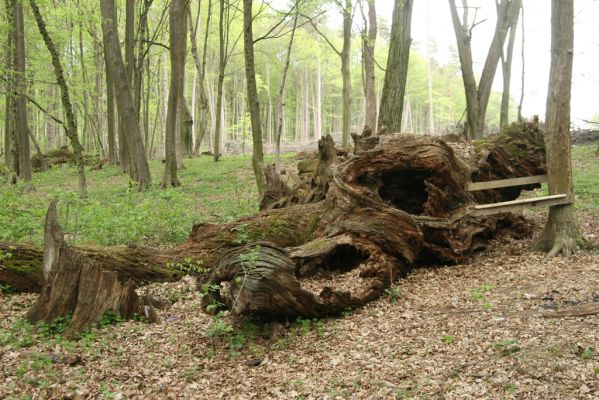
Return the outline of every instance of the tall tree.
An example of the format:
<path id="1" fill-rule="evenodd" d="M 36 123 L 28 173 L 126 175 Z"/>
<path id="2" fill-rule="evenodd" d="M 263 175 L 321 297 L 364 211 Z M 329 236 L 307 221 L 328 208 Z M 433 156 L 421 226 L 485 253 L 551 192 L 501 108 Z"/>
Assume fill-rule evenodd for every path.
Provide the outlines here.
<path id="1" fill-rule="evenodd" d="M 467 120 L 468 136 L 477 139 L 482 138 L 484 134 L 485 117 L 495 74 L 503 49 L 504 42 L 510 26 L 517 17 L 520 9 L 521 0 L 498 0 L 497 7 L 497 20 L 493 37 L 488 52 L 480 79 L 477 86 L 473 65 L 471 45 L 472 30 L 477 24 L 476 20 L 470 25 L 468 21 L 468 6 L 466 0 L 462 0 L 464 7 L 464 19 L 460 22 L 455 0 L 449 0 L 451 15 L 457 42 L 467 105 Z"/>
<path id="2" fill-rule="evenodd" d="M 413 0 L 395 0 L 393 15 L 388 60 L 382 92 L 378 123 L 379 129 L 384 127 L 390 132 L 400 132 L 402 125 L 402 112 L 406 85 L 409 56 L 411 41 L 411 23 Z"/>
<path id="3" fill-rule="evenodd" d="M 15 82 L 16 91 L 15 96 L 16 112 L 15 131 L 18 138 L 18 175 L 26 184 L 27 191 L 34 188 L 30 185 L 32 178 L 32 172 L 30 154 L 29 129 L 27 119 L 27 110 L 26 83 L 25 78 L 26 70 L 25 59 L 26 61 L 24 21 L 22 3 L 18 0 L 12 0 L 12 19 L 15 42 L 14 51 L 14 59 L 13 64 L 16 77 Z"/>
<path id="4" fill-rule="evenodd" d="M 293 21 L 293 24 L 288 45 L 286 50 L 278 96 L 276 113 L 277 117 L 275 138 L 276 144 L 276 152 L 275 169 L 278 174 L 280 171 L 280 147 L 284 121 L 284 96 L 286 83 L 291 57 L 291 53 L 296 32 L 299 14 L 299 0 L 296 0 L 295 6 L 296 8 Z M 317 87 L 318 92 L 316 96 L 320 96 L 320 87 Z"/>
<path id="5" fill-rule="evenodd" d="M 14 75 L 8 72 L 5 84 L 5 117 L 4 132 L 4 154 L 6 166 L 14 172 L 18 171 L 18 149 L 15 130 L 15 112 L 14 93 L 15 89 L 14 84 Z M 13 55 L 14 49 L 14 35 L 11 0 L 5 0 L 4 4 L 7 20 L 8 32 L 5 46 L 5 58 L 4 62 L 6 71 L 13 71 L 14 68 L 13 63 L 14 59 Z"/>
<path id="6" fill-rule="evenodd" d="M 128 78 L 119 43 L 118 34 L 116 28 L 116 10 L 114 0 L 100 0 L 104 43 L 107 49 L 109 74 L 114 78 L 116 103 L 120 120 L 126 132 L 125 138 L 131 158 L 131 176 L 138 184 L 138 189 L 142 191 L 147 189 L 151 182 L 151 178 L 138 120 L 135 110 Z"/>
<path id="7" fill-rule="evenodd" d="M 174 187 L 181 186 L 177 176 L 176 140 L 177 130 L 177 120 L 178 110 L 182 96 L 185 68 L 186 34 L 187 0 L 173 0 L 170 5 L 169 20 L 169 34 L 171 69 L 167 116 L 166 122 L 165 155 L 165 171 L 162 183 L 163 188 L 171 185 Z"/>
<path id="8" fill-rule="evenodd" d="M 518 22 L 519 10 L 515 18 L 511 21 L 512 23 L 509 28 L 508 44 L 504 54 L 502 50 L 501 58 L 503 85 L 500 113 L 500 127 L 503 128 L 507 127 L 509 120 L 509 107 L 510 97 L 511 75 L 511 71 L 516 32 Z"/>
<path id="9" fill-rule="evenodd" d="M 223 127 L 222 119 L 223 107 L 223 91 L 226 63 L 226 50 L 228 41 L 228 31 L 227 24 L 225 21 L 225 14 L 228 14 L 228 5 L 225 5 L 225 0 L 219 0 L 219 59 L 218 74 L 217 93 L 216 118 L 213 145 L 213 158 L 216 163 L 219 160 L 221 155 L 221 131 Z"/>
<path id="10" fill-rule="evenodd" d="M 343 112 L 342 119 L 342 146 L 346 148 L 349 144 L 350 130 L 351 97 L 350 99 L 351 89 L 350 58 L 351 48 L 351 41 L 352 37 L 351 33 L 354 11 L 352 0 L 334 0 L 342 15 L 343 19 L 343 41 L 342 48 L 340 51 L 319 28 L 314 21 L 310 19 L 311 24 L 316 31 L 325 41 L 334 52 L 340 57 L 341 61 L 342 89 Z"/>
<path id="11" fill-rule="evenodd" d="M 367 0 L 368 6 L 368 23 L 364 17 L 364 25 L 368 27 L 368 31 L 363 33 L 362 38 L 363 77 L 363 81 L 365 102 L 365 125 L 376 131 L 377 115 L 377 102 L 375 86 L 375 60 L 374 55 L 377 33 L 377 20 L 375 0 Z"/>
<path id="12" fill-rule="evenodd" d="M 83 156 L 83 148 L 79 140 L 77 126 L 72 104 L 70 99 L 69 88 L 66 82 L 63 68 L 55 45 L 48 32 L 43 18 L 35 0 L 30 0 L 30 4 L 40 33 L 51 56 L 54 70 L 58 85 L 61 91 L 61 100 L 66 116 L 66 132 L 76 156 L 79 180 L 79 193 L 81 197 L 86 197 L 86 192 L 85 162 Z"/>
<path id="13" fill-rule="evenodd" d="M 551 61 L 545 123 L 546 137 L 546 153 L 549 183 L 549 195 L 566 193 L 573 202 L 572 166 L 570 140 L 570 113 L 572 70 L 574 39 L 573 18 L 574 20 L 573 0 L 552 0 L 551 7 Z M 580 236 L 573 203 L 551 207 L 544 231 L 535 245 L 536 249 L 546 252 L 548 259 L 562 252 L 567 256 L 575 250 Z"/>
<path id="14" fill-rule="evenodd" d="M 264 165 L 262 139 L 262 127 L 260 117 L 260 112 L 255 70 L 254 53 L 253 22 L 253 12 L 252 10 L 253 0 L 243 0 L 244 22 L 244 44 L 245 66 L 247 90 L 247 96 L 250 114 L 253 150 L 252 153 L 252 164 L 260 197 L 263 195 L 265 188 Z"/>

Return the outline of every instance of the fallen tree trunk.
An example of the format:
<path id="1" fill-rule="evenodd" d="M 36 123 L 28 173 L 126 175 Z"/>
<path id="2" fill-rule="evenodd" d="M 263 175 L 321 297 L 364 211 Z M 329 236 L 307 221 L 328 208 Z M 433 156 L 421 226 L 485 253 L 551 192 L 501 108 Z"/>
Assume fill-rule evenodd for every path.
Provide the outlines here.
<path id="1" fill-rule="evenodd" d="M 530 228 L 522 217 L 506 214 L 475 218 L 468 212 L 470 207 L 478 203 L 513 200 L 523 190 L 535 187 L 486 190 L 472 194 L 466 190 L 467 182 L 541 174 L 545 172 L 543 138 L 536 124 L 513 125 L 504 133 L 473 145 L 464 142 L 450 143 L 435 138 L 403 135 L 355 136 L 355 156 L 336 150 L 330 137 L 319 141 L 319 158 L 314 162 L 304 162 L 304 171 L 291 179 L 283 179 L 270 171 L 269 189 L 261 204 L 264 212 L 226 225 L 195 225 L 188 241 L 179 247 L 169 250 L 139 249 L 146 264 L 174 272 L 173 265 L 189 258 L 211 270 L 199 279 L 210 290 L 204 305 L 208 312 L 224 307 L 236 314 L 252 313 L 278 317 L 289 316 L 319 317 L 338 314 L 347 308 L 358 307 L 378 297 L 400 276 L 416 265 L 451 264 L 463 261 L 490 241 L 503 235 L 526 235 Z M 85 249 L 73 249 L 87 257 L 102 257 L 102 268 L 118 270 L 119 281 L 124 281 L 129 267 L 119 269 L 117 260 L 102 250 L 85 254 Z M 132 250 L 120 249 L 130 255 Z M 164 269 L 165 261 L 172 265 Z"/>

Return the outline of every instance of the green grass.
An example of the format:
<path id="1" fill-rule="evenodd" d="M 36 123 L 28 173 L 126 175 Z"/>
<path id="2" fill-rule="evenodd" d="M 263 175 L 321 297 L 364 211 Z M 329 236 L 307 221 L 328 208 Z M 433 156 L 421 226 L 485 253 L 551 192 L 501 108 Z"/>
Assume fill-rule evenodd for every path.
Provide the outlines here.
<path id="1" fill-rule="evenodd" d="M 572 147 L 573 174 L 577 208 L 582 209 L 599 209 L 599 185 L 597 185 L 597 178 L 599 175 L 599 158 L 595 153 L 597 149 L 597 144 L 592 144 L 588 145 L 578 145 Z"/>
<path id="2" fill-rule="evenodd" d="M 77 194 L 77 177 L 75 168 L 56 167 L 49 171 L 34 174 L 35 193 L 24 195 L 21 185 L 0 184 L 0 242 L 27 242 L 41 245 L 43 241 L 43 221 L 50 200 L 58 200 L 59 219 L 69 242 L 80 244 L 114 245 L 137 244 L 155 245 L 181 243 L 187 238 L 193 224 L 202 222 L 219 223 L 234 220 L 258 211 L 258 198 L 249 156 L 224 157 L 226 158 L 215 164 L 209 156 L 184 161 L 186 169 L 179 172 L 182 188 L 164 190 L 159 188 L 164 166 L 159 160 L 151 161 L 150 166 L 154 181 L 151 189 L 144 193 L 137 192 L 130 184 L 128 176 L 120 173 L 116 167 L 108 166 L 98 171 L 86 171 L 88 183 L 88 198 L 80 200 Z"/>

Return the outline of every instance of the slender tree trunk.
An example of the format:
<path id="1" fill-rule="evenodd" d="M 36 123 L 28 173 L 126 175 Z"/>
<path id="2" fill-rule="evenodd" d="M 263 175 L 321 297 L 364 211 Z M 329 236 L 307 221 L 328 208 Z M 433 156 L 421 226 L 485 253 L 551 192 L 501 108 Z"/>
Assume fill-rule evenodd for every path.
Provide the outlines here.
<path id="1" fill-rule="evenodd" d="M 16 75 L 15 84 L 16 90 L 15 98 L 16 108 L 16 118 L 15 131 L 18 138 L 18 158 L 19 164 L 18 173 L 18 177 L 26 183 L 26 190 L 33 190 L 33 186 L 31 186 L 32 174 L 29 138 L 29 130 L 27 122 L 27 112 L 26 85 L 25 78 L 26 70 L 25 61 L 26 57 L 25 50 L 25 39 L 23 9 L 21 2 L 17 0 L 13 0 L 13 7 L 12 11 L 14 36 L 15 40 L 14 55 L 14 68 Z"/>
<path id="2" fill-rule="evenodd" d="M 525 4 L 521 3 L 521 58 L 522 62 L 521 81 L 521 88 L 520 99 L 518 105 L 518 121 L 523 121 L 522 111 L 522 107 L 524 98 L 525 82 L 525 30 L 524 9 L 524 5 Z"/>
<path id="3" fill-rule="evenodd" d="M 165 171 L 162 186 L 167 188 L 170 184 L 174 187 L 181 186 L 177 176 L 176 143 L 176 134 L 177 136 L 176 122 L 178 111 L 181 106 L 178 102 L 182 99 L 182 95 L 184 72 L 184 64 L 186 45 L 186 26 L 185 22 L 186 14 L 186 0 L 173 0 L 170 5 L 169 20 L 169 24 L 171 71 L 170 84 L 168 102 L 166 135 L 165 150 Z"/>
<path id="4" fill-rule="evenodd" d="M 126 70 L 120 49 L 118 36 L 114 22 L 116 21 L 116 12 L 114 0 L 101 0 L 102 23 L 103 35 L 105 44 L 108 48 L 109 62 L 108 62 L 111 75 L 115 77 L 115 92 L 118 111 L 123 127 L 126 128 L 126 140 L 131 157 L 132 167 L 134 167 L 134 175 L 132 178 L 137 181 L 139 191 L 147 190 L 151 182 L 151 178 L 146 155 L 141 136 L 139 124 L 136 114 Z"/>
<path id="5" fill-rule="evenodd" d="M 378 123 L 379 129 L 385 127 L 388 132 L 400 132 L 402 127 L 402 114 L 408 67 L 410 46 L 411 44 L 411 21 L 413 0 L 395 0 L 391 33 L 388 61 L 382 93 Z"/>
<path id="6" fill-rule="evenodd" d="M 430 21 L 429 17 L 430 13 L 429 6 L 429 1 L 427 0 L 426 5 L 427 12 L 426 17 L 426 45 L 427 67 L 428 100 L 428 133 L 431 135 L 435 134 L 434 109 L 433 85 L 432 57 L 430 53 L 430 40 L 429 36 L 430 28 Z"/>
<path id="7" fill-rule="evenodd" d="M 501 58 L 503 81 L 503 88 L 500 113 L 500 128 L 504 128 L 508 126 L 509 120 L 509 107 L 510 97 L 511 75 L 511 70 L 513 55 L 514 44 L 516 35 L 516 31 L 518 23 L 518 13 L 512 22 L 508 39 L 508 43 L 506 51 L 506 55 L 502 53 Z"/>
<path id="8" fill-rule="evenodd" d="M 4 127 L 4 157 L 6 166 L 11 169 L 16 173 L 17 169 L 15 168 L 17 159 L 15 156 L 17 149 L 15 145 L 15 131 L 14 94 L 15 90 L 13 77 L 9 74 L 5 83 L 5 112 L 4 116 L 5 120 Z M 5 0 L 5 10 L 7 15 L 8 23 L 7 24 L 8 28 L 5 51 L 5 58 L 4 62 L 6 71 L 10 71 L 14 69 L 13 63 L 14 59 L 13 55 L 14 49 L 14 32 L 12 18 L 12 5 L 9 0 Z"/>
<path id="9" fill-rule="evenodd" d="M 252 8 L 253 0 L 243 0 L 244 10 L 244 48 L 248 106 L 250 114 L 253 147 L 252 156 L 252 164 L 260 198 L 263 194 L 265 189 L 264 164 L 263 155 L 262 130 L 260 116 L 260 112 L 257 88 L 254 58 L 253 23 L 253 13 Z"/>
<path id="10" fill-rule="evenodd" d="M 377 33 L 377 21 L 375 0 L 368 0 L 368 33 L 363 35 L 363 71 L 365 106 L 365 125 L 376 132 L 377 114 L 376 100 L 375 79 L 375 64 L 374 55 Z"/>
<path id="11" fill-rule="evenodd" d="M 59 55 L 53 42 L 47 31 L 46 26 L 35 0 L 30 0 L 31 7 L 41 35 L 51 56 L 54 69 L 58 85 L 61 90 L 61 99 L 66 117 L 66 127 L 67 135 L 70 141 L 76 156 L 77 162 L 79 181 L 79 190 L 81 198 L 86 196 L 86 190 L 85 163 L 83 157 L 83 149 L 79 141 L 75 116 L 70 98 L 68 86 L 65 79 L 63 70 Z"/>
<path id="12" fill-rule="evenodd" d="M 351 78 L 350 67 L 351 37 L 352 17 L 353 11 L 352 0 L 346 0 L 343 12 L 343 47 L 340 55 L 342 65 L 341 69 L 342 75 L 342 87 L 343 109 L 342 141 L 341 143 L 344 148 L 349 146 L 350 129 L 351 107 Z"/>
<path id="13" fill-rule="evenodd" d="M 572 169 L 570 139 L 570 112 L 572 69 L 574 46 L 574 9 L 573 0 L 551 0 L 551 62 L 545 124 L 546 157 L 547 163 L 549 191 L 550 195 L 566 193 L 574 202 L 572 180 Z M 547 252 L 547 257 L 551 258 L 561 252 L 568 256 L 576 250 L 577 244 L 581 239 L 575 213 L 574 204 L 568 204 L 550 207 L 548 219 L 544 231 L 535 246 L 539 251 Z"/>
<path id="14" fill-rule="evenodd" d="M 218 114 L 214 133 L 213 150 L 213 157 L 215 162 L 219 161 L 221 154 L 221 130 L 224 125 L 222 121 L 223 111 L 223 92 L 225 68 L 226 64 L 225 55 L 225 23 L 224 19 L 225 9 L 225 0 L 219 0 L 219 64 L 217 90 L 217 100 L 216 109 Z"/>

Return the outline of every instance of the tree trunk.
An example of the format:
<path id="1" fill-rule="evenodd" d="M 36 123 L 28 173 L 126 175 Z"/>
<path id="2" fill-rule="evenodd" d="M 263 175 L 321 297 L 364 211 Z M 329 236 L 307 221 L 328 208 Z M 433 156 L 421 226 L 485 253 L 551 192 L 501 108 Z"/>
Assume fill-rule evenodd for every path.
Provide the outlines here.
<path id="1" fill-rule="evenodd" d="M 574 10 L 573 0 L 552 0 L 551 7 L 551 62 L 545 124 L 547 133 L 545 137 L 547 153 L 549 195 L 566 194 L 574 201 L 572 181 L 572 168 L 570 138 L 570 113 L 571 91 L 574 38 Z M 578 243 L 581 239 L 576 218 L 574 203 L 551 207 L 546 225 L 543 233 L 535 245 L 536 249 L 547 253 L 548 259 L 562 252 L 568 257 L 576 248 Z"/>
<path id="2" fill-rule="evenodd" d="M 31 186 L 32 174 L 29 137 L 29 131 L 27 117 L 26 80 L 25 82 L 26 68 L 25 61 L 26 57 L 25 50 L 25 39 L 23 9 L 21 2 L 17 0 L 13 0 L 12 16 L 13 28 L 15 41 L 14 52 L 14 69 L 16 73 L 15 84 L 16 91 L 15 96 L 16 111 L 15 126 L 15 130 L 18 140 L 18 177 L 26 183 L 26 190 L 33 190 L 33 186 Z"/>
<path id="3" fill-rule="evenodd" d="M 83 155 L 83 149 L 79 141 L 77 126 L 69 93 L 69 89 L 65 79 L 64 73 L 58 52 L 47 30 L 43 19 L 35 0 L 30 0 L 31 7 L 36 20 L 37 25 L 41 35 L 52 58 L 52 62 L 58 85 L 61 91 L 61 99 L 66 117 L 66 131 L 77 160 L 77 164 L 79 183 L 79 193 L 81 197 L 86 197 L 86 191 L 85 162 Z"/>
<path id="4" fill-rule="evenodd" d="M 165 151 L 165 171 L 162 184 L 163 187 L 167 187 L 171 184 L 174 188 L 181 185 L 177 177 L 177 163 L 176 154 L 177 116 L 180 105 L 179 103 L 182 97 L 181 93 L 183 88 L 185 49 L 186 51 L 186 26 L 185 22 L 186 14 L 186 0 L 173 0 L 170 5 L 169 18 L 169 31 L 171 70 L 166 126 Z"/>
<path id="5" fill-rule="evenodd" d="M 486 111 L 496 70 L 503 50 L 503 46 L 510 26 L 517 17 L 520 9 L 521 0 L 502 0 L 497 3 L 497 21 L 493 38 L 490 45 L 478 86 L 475 79 L 472 61 L 471 44 L 471 36 L 476 20 L 470 28 L 467 19 L 467 12 L 464 12 L 464 19 L 461 23 L 456 8 L 455 0 L 449 0 L 451 15 L 457 41 L 467 106 L 467 131 L 469 137 L 479 139 L 484 136 L 484 132 Z M 462 1 L 467 11 L 466 1 Z"/>
<path id="6" fill-rule="evenodd" d="M 185 271 L 192 264 L 210 268 L 210 274 L 201 273 L 200 282 L 215 285 L 228 282 L 228 293 L 213 291 L 205 298 L 206 306 L 213 300 L 223 303 L 235 314 L 251 313 L 272 316 L 320 317 L 339 314 L 349 307 L 358 307 L 382 295 L 392 282 L 414 266 L 462 262 L 490 241 L 507 234 L 515 235 L 528 233 L 522 218 L 506 214 L 476 218 L 467 212 L 473 204 L 516 199 L 522 189 L 530 189 L 535 186 L 471 192 L 466 191 L 466 182 L 543 173 L 545 168 L 542 134 L 535 125 L 523 125 L 499 136 L 463 149 L 463 145 L 405 135 L 356 137 L 356 155 L 336 149 L 330 136 L 319 141 L 319 159 L 300 161 L 301 183 L 292 189 L 275 174 L 266 174 L 279 182 L 278 191 L 267 192 L 262 202 L 264 212 L 226 225 L 195 225 L 187 242 L 173 249 L 145 249 L 133 247 L 114 249 L 95 249 L 68 248 L 85 264 L 97 260 L 104 270 L 117 270 L 118 282 L 125 282 L 146 265 L 158 275 L 142 279 L 165 279 L 163 272 L 180 264 Z M 0 284 L 24 282 L 22 265 L 28 265 L 38 276 L 42 274 L 38 254 L 29 246 L 17 245 L 11 249 L 5 244 L 1 249 L 12 253 L 0 261 Z"/>
<path id="7" fill-rule="evenodd" d="M 45 236 L 43 252 L 43 284 L 40 296 L 27 315 L 27 319 L 34 324 L 41 321 L 50 325 L 57 317 L 70 318 L 65 333 L 65 337 L 73 337 L 81 333 L 92 324 L 101 320 L 105 312 L 110 311 L 129 319 L 137 315 L 144 316 L 151 322 L 157 322 L 158 318 L 148 299 L 142 299 L 136 294 L 133 282 L 120 283 L 116 272 L 103 270 L 101 264 L 84 257 L 74 251 L 65 243 L 62 228 L 58 225 L 56 207 L 54 202 L 50 204 L 45 223 Z"/>
<path id="8" fill-rule="evenodd" d="M 375 62 L 374 55 L 377 33 L 377 21 L 375 0 L 368 0 L 368 34 L 363 34 L 363 69 L 365 105 L 365 125 L 376 132 L 377 115 L 375 83 Z"/>
<path id="9" fill-rule="evenodd" d="M 17 158 L 15 156 L 17 152 L 15 128 L 15 115 L 14 108 L 15 94 L 14 80 L 9 74 L 5 83 L 5 92 L 4 137 L 4 155 L 5 165 L 14 172 L 18 171 L 15 167 Z M 14 66 L 13 64 L 14 60 L 13 54 L 14 50 L 14 31 L 12 28 L 12 6 L 9 0 L 5 0 L 5 9 L 9 22 L 9 27 L 5 46 L 5 58 L 4 63 L 7 71 L 13 70 Z"/>
<path id="10" fill-rule="evenodd" d="M 510 87 L 511 85 L 511 70 L 516 32 L 518 21 L 519 12 L 518 12 L 512 22 L 509 33 L 507 49 L 505 55 L 502 50 L 501 58 L 503 82 L 503 88 L 500 113 L 500 128 L 504 128 L 508 126 L 509 120 Z"/>
<path id="11" fill-rule="evenodd" d="M 402 115 L 411 41 L 411 21 L 413 0 L 395 0 L 393 15 L 389 53 L 383 88 L 378 121 L 379 130 L 383 129 L 389 132 L 400 132 L 402 127 Z"/>
<path id="12" fill-rule="evenodd" d="M 521 88 L 520 99 L 518 103 L 518 121 L 523 121 L 522 111 L 522 107 L 524 98 L 525 82 L 525 31 L 524 10 L 524 6 L 522 2 L 521 5 L 521 49 L 521 58 L 522 62 L 521 81 Z"/>
<path id="13" fill-rule="evenodd" d="M 343 115 L 342 136 L 342 140 L 341 145 L 346 148 L 349 144 L 351 109 L 351 74 L 350 69 L 351 35 L 352 19 L 353 11 L 352 0 L 345 0 L 345 6 L 343 12 L 343 47 L 340 55 L 342 64 L 341 68 L 342 80 Z"/>
<path id="14" fill-rule="evenodd" d="M 143 191 L 147 189 L 151 182 L 151 178 L 146 155 L 134 106 L 127 74 L 120 49 L 117 31 L 114 23 L 116 20 L 116 13 L 114 0 L 102 0 L 101 3 L 103 36 L 104 36 L 105 44 L 108 48 L 110 74 L 115 78 L 115 94 L 120 121 L 122 126 L 126 128 L 126 133 L 125 138 L 130 155 L 134 174 L 133 178 L 137 181 L 139 190 Z"/>
<path id="15" fill-rule="evenodd" d="M 252 142 L 253 146 L 252 155 L 252 164 L 259 194 L 261 197 L 265 189 L 265 181 L 263 169 L 264 167 L 264 161 L 262 141 L 262 129 L 256 79 L 254 60 L 253 17 L 252 5 L 254 0 L 244 0 L 244 45 L 245 65 L 248 106 L 250 114 L 252 134 Z"/>
<path id="16" fill-rule="evenodd" d="M 276 112 L 277 116 L 277 120 L 275 137 L 276 145 L 276 149 L 275 170 L 278 175 L 280 172 L 280 164 L 281 138 L 283 130 L 284 118 L 284 102 L 285 88 L 291 57 L 291 52 L 296 31 L 299 14 L 299 9 L 297 8 L 294 15 L 293 26 L 290 35 L 289 42 L 285 56 L 277 101 L 277 108 Z M 295 6 L 298 7 L 297 3 Z"/>
<path id="17" fill-rule="evenodd" d="M 213 158 L 215 162 L 219 161 L 221 154 L 221 139 L 222 133 L 221 131 L 224 127 L 223 118 L 223 95 L 224 77 L 226 64 L 225 53 L 225 20 L 224 22 L 225 14 L 225 7 L 227 7 L 224 0 L 219 0 L 219 64 L 217 89 L 216 122 L 213 143 Z"/>

